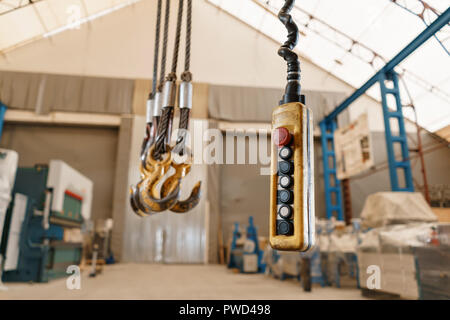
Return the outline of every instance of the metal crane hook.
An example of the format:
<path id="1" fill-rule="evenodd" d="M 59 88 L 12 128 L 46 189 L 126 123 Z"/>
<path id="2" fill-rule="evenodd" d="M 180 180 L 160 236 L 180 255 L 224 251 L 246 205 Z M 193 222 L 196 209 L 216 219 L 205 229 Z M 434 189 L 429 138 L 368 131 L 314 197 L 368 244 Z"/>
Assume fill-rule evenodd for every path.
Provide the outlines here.
<path id="1" fill-rule="evenodd" d="M 133 211 L 138 215 L 142 217 L 146 216 L 147 214 L 146 209 L 142 204 L 139 194 L 139 188 L 142 181 L 140 181 L 137 186 L 131 186 L 130 189 L 130 204 L 132 208 Z"/>
<path id="2" fill-rule="evenodd" d="M 145 216 L 150 213 L 146 207 L 142 203 L 139 190 L 140 190 L 144 179 L 150 175 L 153 172 L 154 168 L 147 164 L 148 148 L 149 148 L 148 144 L 143 154 L 142 152 L 140 166 L 141 178 L 138 183 L 134 187 L 133 184 L 130 188 L 130 204 L 133 210 L 137 215 L 141 216 Z"/>
<path id="3" fill-rule="evenodd" d="M 166 180 L 163 184 L 161 188 L 161 198 L 165 199 L 170 193 L 170 191 L 181 184 L 181 179 L 185 177 L 190 171 L 191 167 L 191 163 L 179 163 L 179 164 L 172 162 L 172 166 L 175 170 L 175 173 Z M 201 181 L 198 181 L 195 185 L 191 192 L 189 197 L 185 200 L 178 200 L 170 209 L 170 211 L 178 213 L 184 213 L 192 209 L 197 206 L 200 201 L 201 195 Z"/>
<path id="4" fill-rule="evenodd" d="M 172 186 L 167 192 L 167 196 L 161 200 L 156 197 L 158 193 L 156 187 L 170 167 L 172 162 L 171 153 L 169 152 L 162 156 L 162 160 L 157 160 L 152 157 L 155 146 L 153 145 L 149 150 L 149 156 L 147 157 L 148 167 L 152 168 L 152 171 L 147 174 L 138 184 L 136 187 L 130 187 L 130 203 L 135 213 L 141 216 L 149 215 L 170 209 L 178 200 L 180 193 L 180 189 L 179 185 Z"/>
<path id="5" fill-rule="evenodd" d="M 150 211 L 157 212 L 168 210 L 175 204 L 179 197 L 180 191 L 179 185 L 174 187 L 175 188 L 170 189 L 167 197 L 163 199 L 157 199 L 158 194 L 156 187 L 170 167 L 172 161 L 170 149 L 170 146 L 167 146 L 169 152 L 162 156 L 161 160 L 154 159 L 153 154 L 155 146 L 152 146 L 149 151 L 148 161 L 151 167 L 153 167 L 153 171 L 143 182 L 140 194 L 144 206 L 148 207 Z"/>

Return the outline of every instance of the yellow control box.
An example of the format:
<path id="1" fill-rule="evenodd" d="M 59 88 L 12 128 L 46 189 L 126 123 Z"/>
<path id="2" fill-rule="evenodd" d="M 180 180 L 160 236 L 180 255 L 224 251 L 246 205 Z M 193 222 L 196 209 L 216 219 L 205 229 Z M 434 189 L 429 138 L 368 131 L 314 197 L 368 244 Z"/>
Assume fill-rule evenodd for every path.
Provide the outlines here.
<path id="1" fill-rule="evenodd" d="M 315 243 L 314 187 L 313 124 L 311 110 L 298 101 L 281 105 L 274 109 L 272 116 L 272 147 L 271 170 L 270 219 L 270 243 L 273 249 L 291 251 L 308 251 Z"/>

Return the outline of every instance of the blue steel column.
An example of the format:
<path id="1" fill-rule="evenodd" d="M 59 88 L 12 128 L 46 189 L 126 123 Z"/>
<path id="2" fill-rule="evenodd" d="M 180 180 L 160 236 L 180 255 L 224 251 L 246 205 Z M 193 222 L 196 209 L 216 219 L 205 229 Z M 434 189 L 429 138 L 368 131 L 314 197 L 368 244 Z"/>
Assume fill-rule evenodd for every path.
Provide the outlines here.
<path id="1" fill-rule="evenodd" d="M 385 130 L 385 135 L 388 159 L 391 188 L 392 191 L 408 191 L 413 192 L 414 190 L 411 167 L 409 157 L 409 153 L 406 133 L 403 116 L 397 75 L 395 71 L 391 71 L 379 74 L 379 81 L 381 93 L 382 105 Z M 396 119 L 398 123 L 399 134 L 394 136 L 391 129 L 390 119 Z M 401 148 L 401 161 L 395 160 L 394 145 L 396 143 L 400 144 Z M 395 99 L 395 108 L 392 112 L 388 106 L 387 99 L 389 95 L 393 96 Z M 402 169 L 404 174 L 405 186 L 399 186 L 399 178 L 397 169 Z M 392 88 L 386 88 L 386 81 L 391 82 L 392 84 Z"/>
<path id="2" fill-rule="evenodd" d="M 328 220 L 329 219 L 334 216 L 341 221 L 343 220 L 343 214 L 341 196 L 341 189 L 340 182 L 337 178 L 336 173 L 336 161 L 334 145 L 334 132 L 336 129 L 336 121 L 321 121 L 320 124 L 322 148 L 322 156 L 325 191 L 326 215 Z M 333 204 L 332 199 L 333 192 L 335 195 L 336 203 Z M 329 159 L 332 158 L 332 167 L 330 167 Z M 335 182 L 335 185 L 331 185 L 332 178 Z"/>
<path id="3" fill-rule="evenodd" d="M 0 103 L 0 142 L 1 140 L 2 135 L 4 120 L 4 116 L 7 108 L 1 101 Z"/>

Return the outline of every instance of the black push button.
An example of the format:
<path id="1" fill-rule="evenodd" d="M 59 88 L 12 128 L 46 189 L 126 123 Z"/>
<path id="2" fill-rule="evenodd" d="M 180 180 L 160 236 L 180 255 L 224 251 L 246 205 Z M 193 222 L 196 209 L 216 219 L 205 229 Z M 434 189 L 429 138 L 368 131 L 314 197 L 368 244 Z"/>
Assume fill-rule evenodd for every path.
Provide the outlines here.
<path id="1" fill-rule="evenodd" d="M 280 173 L 287 175 L 291 175 L 292 174 L 294 170 L 294 166 L 292 162 L 288 161 L 282 161 L 280 162 L 279 163 L 279 169 Z"/>
<path id="2" fill-rule="evenodd" d="M 288 204 L 292 202 L 293 196 L 292 191 L 288 190 L 283 190 L 279 191 L 279 199 L 282 203 L 286 203 Z"/>
<path id="3" fill-rule="evenodd" d="M 279 156 L 284 160 L 289 160 L 291 158 L 292 154 L 293 153 L 291 148 L 287 146 L 284 146 L 279 152 Z"/>
<path id="4" fill-rule="evenodd" d="M 282 235 L 292 235 L 293 231 L 293 226 L 291 222 L 290 221 L 282 220 L 277 220 L 277 234 Z"/>
<path id="5" fill-rule="evenodd" d="M 280 186 L 284 188 L 290 188 L 293 184 L 293 178 L 290 176 L 284 175 L 280 177 L 279 182 Z"/>
<path id="6" fill-rule="evenodd" d="M 283 205 L 279 208 L 278 212 L 279 216 L 284 219 L 289 219 L 291 217 L 292 213 L 292 207 L 288 205 Z"/>

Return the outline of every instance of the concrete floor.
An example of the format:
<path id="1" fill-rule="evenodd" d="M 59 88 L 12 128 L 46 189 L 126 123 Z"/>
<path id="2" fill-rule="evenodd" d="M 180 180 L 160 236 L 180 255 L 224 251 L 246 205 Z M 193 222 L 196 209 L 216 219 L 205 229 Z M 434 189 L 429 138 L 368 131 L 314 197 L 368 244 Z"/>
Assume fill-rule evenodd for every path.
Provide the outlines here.
<path id="1" fill-rule="evenodd" d="M 312 292 L 305 293 L 298 282 L 289 280 L 282 281 L 260 274 L 236 274 L 219 265 L 168 265 L 146 264 L 119 264 L 110 266 L 106 266 L 102 273 L 95 278 L 89 278 L 86 271 L 82 276 L 80 290 L 67 290 L 66 285 L 66 279 L 58 279 L 45 284 L 13 283 L 7 283 L 8 291 L 0 291 L 0 300 L 7 299 L 306 299 L 364 299 L 358 289 L 341 289 L 326 287 L 314 286 Z"/>

